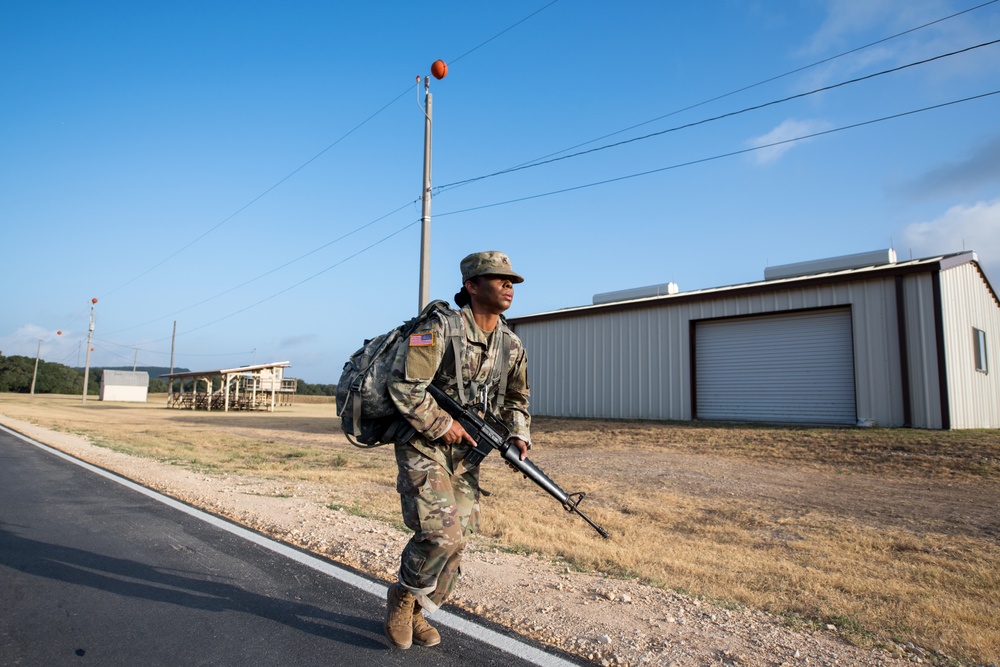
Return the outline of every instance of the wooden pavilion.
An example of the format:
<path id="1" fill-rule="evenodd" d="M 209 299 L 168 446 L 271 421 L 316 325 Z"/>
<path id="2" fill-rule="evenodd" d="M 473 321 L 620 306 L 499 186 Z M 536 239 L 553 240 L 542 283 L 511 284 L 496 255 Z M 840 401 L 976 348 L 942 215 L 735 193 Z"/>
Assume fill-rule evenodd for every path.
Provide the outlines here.
<path id="1" fill-rule="evenodd" d="M 167 406 L 172 408 L 201 410 L 260 410 L 273 411 L 276 406 L 291 405 L 297 386 L 297 379 L 284 378 L 284 369 L 290 367 L 290 361 L 280 362 L 226 369 L 165 374 L 160 377 L 169 381 L 169 389 Z"/>

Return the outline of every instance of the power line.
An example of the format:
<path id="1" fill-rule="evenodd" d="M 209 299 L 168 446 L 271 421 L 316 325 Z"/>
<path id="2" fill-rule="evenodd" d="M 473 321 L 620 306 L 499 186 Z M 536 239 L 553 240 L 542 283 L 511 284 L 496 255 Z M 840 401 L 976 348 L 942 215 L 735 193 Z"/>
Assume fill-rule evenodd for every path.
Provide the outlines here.
<path id="1" fill-rule="evenodd" d="M 228 216 L 167 257 L 155 264 L 136 276 L 115 288 L 101 298 L 105 298 L 150 273 L 195 244 L 228 222 L 274 190 L 370 121 L 380 114 L 391 105 L 410 92 L 409 86 L 406 91 L 398 95 L 364 120 L 325 148 Z"/>
<path id="2" fill-rule="evenodd" d="M 242 308 L 204 324 L 182 332 L 178 332 L 178 336 L 188 334 L 215 324 L 235 316 L 273 299 L 316 278 L 372 249 L 413 226 L 420 223 L 420 218 L 407 224 L 381 239 L 346 257 L 340 261 L 294 284 Z M 167 337 L 153 341 L 157 342 L 171 339 Z"/>
<path id="3" fill-rule="evenodd" d="M 977 6 L 952 15 L 897 34 L 869 44 L 817 62 L 812 64 L 763 81 L 740 89 L 685 108 L 643 123 L 619 131 L 582 144 L 577 145 L 582 146 L 600 139 L 632 129 L 683 111 L 717 100 L 774 80 L 835 59 L 877 44 L 881 43 L 954 17 L 995 3 L 1000 0 L 990 0 L 990 2 L 986 2 Z M 155 265 L 143 273 L 112 291 L 120 289 L 147 274 L 209 234 L 266 195 L 274 189 L 303 169 L 352 133 L 361 127 L 394 103 L 401 97 L 409 91 L 409 86 L 406 91 L 395 98 L 353 129 L 296 169 L 225 219 L 188 244 L 166 259 Z M 909 67 L 929 61 L 921 61 L 921 63 L 915 63 L 876 74 L 846 82 L 807 93 L 805 93 L 755 107 L 753 107 L 714 118 L 701 121 L 678 128 L 674 128 L 642 137 L 632 139 L 607 146 L 594 149 L 579 154 L 601 150 L 626 143 L 637 141 L 641 139 L 648 138 L 694 125 L 720 119 L 729 116 L 747 112 L 747 111 L 775 104 L 818 92 L 869 78 L 907 67 Z M 299 257 L 283 264 L 252 279 L 214 296 L 187 307 L 178 312 L 182 312 L 190 309 L 230 293 L 236 290 L 305 258 L 332 244 L 341 240 L 379 220 L 383 219 L 388 216 L 412 204 L 412 201 L 390 213 L 367 224 L 322 246 L 318 247 Z M 268 297 L 235 312 L 196 328 L 182 333 L 188 333 L 195 330 L 206 327 L 233 316 L 276 297 L 304 283 L 317 277 L 338 266 L 344 262 L 376 246 L 394 236 L 417 222 L 415 221 L 398 230 L 392 234 L 350 256 L 344 260 L 317 273 Z M 665 170 L 720 158 L 745 152 L 749 152 L 745 150 L 705 159 L 652 171 L 590 184 L 575 187 L 534 196 L 501 202 L 452 212 L 438 215 L 452 215 L 458 213 L 496 206 L 508 203 L 512 203 L 549 195 L 593 186 L 616 181 Z M 546 9 L 552 6 L 558 0 L 554 0 L 541 8 L 495 35 L 452 61 L 453 62 L 457 61 L 467 56 L 483 46 Z M 460 184 L 508 172 L 512 169 L 481 177 L 467 181 L 462 181 L 444 186 L 440 189 L 456 187 Z M 141 325 L 137 325 L 120 331 L 125 331 L 156 322 L 171 317 L 168 315 Z M 772 146 L 791 141 L 796 141 L 818 135 L 810 135 L 769 145 Z M 545 163 L 527 163 L 527 166 L 539 166 Z M 895 117 L 895 116 L 867 122 L 872 123 Z M 832 132 L 844 129 L 857 126 L 849 126 L 829 131 Z M 749 150 L 758 150 L 762 148 L 766 148 L 769 146 L 759 146 Z M 929 107 L 925 109 L 907 113 L 915 113 L 937 107 Z M 571 155 L 559 159 L 567 159 L 575 156 Z M 955 54 L 946 54 L 943 56 L 938 56 L 939 58 Z M 969 47 L 972 48 L 980 48 L 978 47 Z"/>
<path id="4" fill-rule="evenodd" d="M 134 350 L 148 354 L 152 354 L 164 356 L 169 356 L 171 352 L 167 351 L 153 350 L 135 345 L 122 344 L 102 339 L 94 338 L 94 342 L 98 342 L 103 345 L 107 345 Z M 179 353 L 179 356 L 194 357 L 210 357 L 237 356 L 251 354 L 252 351 L 244 351 L 242 352 L 210 353 L 195 354 L 185 353 Z"/>
<path id="5" fill-rule="evenodd" d="M 411 201 L 402 206 L 302 255 L 238 285 L 174 312 L 149 321 L 112 332 L 110 336 L 159 322 L 196 307 L 217 299 L 304 259 L 398 212 L 415 202 Z M 237 215 L 293 176 L 345 138 L 383 111 L 406 93 L 402 93 L 371 116 L 339 139 L 219 223 L 165 259 L 114 290 L 120 289 L 154 270 L 185 250 Z M 499 32 L 456 58 L 450 59 L 452 63 L 457 62 L 555 4 L 558 0 L 552 1 Z"/>
<path id="6" fill-rule="evenodd" d="M 95 338 L 93 342 L 105 345 L 112 345 L 116 347 L 122 347 L 131 350 L 137 350 L 146 354 L 157 354 L 165 356 L 170 356 L 170 351 L 153 350 L 135 345 L 127 345 L 123 343 L 116 343 L 112 341 L 99 338 Z M 244 352 L 220 352 L 213 354 L 185 354 L 182 356 L 191 357 L 235 357 L 244 354 L 250 354 L 251 350 Z"/>
<path id="7" fill-rule="evenodd" d="M 390 212 L 376 218 L 340 236 L 299 256 L 246 281 L 198 302 L 185 307 L 171 313 L 146 322 L 110 332 L 108 335 L 118 334 L 168 319 L 186 311 L 214 300 L 226 295 L 302 260 L 363 230 L 414 204 L 417 200 L 413 200 Z"/>
<path id="8" fill-rule="evenodd" d="M 474 182 L 527 169 L 582 156 L 652 138 L 769 107 L 816 94 L 903 70 L 999 43 L 1000 38 L 973 46 L 928 58 L 838 83 L 727 113 L 677 126 L 656 132 L 559 157 L 528 163 L 477 177 L 439 186 L 441 192 Z"/>
<path id="9" fill-rule="evenodd" d="M 457 62 L 494 40 L 521 24 L 527 21 L 558 2 L 558 0 L 552 0 L 552 1 L 498 33 L 458 57 L 450 60 L 452 63 Z"/>
<path id="10" fill-rule="evenodd" d="M 646 176 L 775 147 L 856 128 L 862 127 L 976 100 L 1000 94 L 1000 89 L 990 92 L 843 126 L 766 144 L 707 157 L 636 173 L 523 197 L 438 214 L 437 217 L 444 217 L 552 196 Z M 420 222 L 418 218 L 388 235 L 338 262 L 300 281 L 251 304 L 197 327 L 178 333 L 184 335 L 210 326 L 235 316 L 273 299 L 361 255 Z M 150 342 L 157 342 L 171 339 L 167 337 Z"/>
<path id="11" fill-rule="evenodd" d="M 437 214 L 437 217 L 444 217 L 512 204 L 590 188 L 704 163 L 792 143 L 808 139 L 896 119 L 976 100 L 1000 94 L 1000 90 L 994 91 L 891 115 L 803 135 L 797 137 L 680 163 L 659 168 L 523 197 Z M 177 333 L 183 335 L 208 327 L 235 316 L 273 299 L 301 285 L 314 279 L 376 247 L 409 228 L 419 223 L 420 218 L 409 223 L 377 241 L 312 275 L 251 304 L 197 327 Z M 157 342 L 171 339 L 167 337 L 150 341 Z"/>
<path id="12" fill-rule="evenodd" d="M 120 353 L 113 350 L 107 349 L 101 351 L 105 354 L 110 354 L 120 358 L 127 359 L 128 359 L 128 357 Z"/>
<path id="13" fill-rule="evenodd" d="M 634 125 L 630 126 L 540 157 L 523 164 L 531 164 L 539 160 L 543 160 L 649 124 L 752 89 L 835 60 L 906 35 L 979 9 L 994 4 L 1000 0 L 990 0 L 978 5 L 869 43 L 789 71 L 705 100 L 690 105 Z"/>
<path id="14" fill-rule="evenodd" d="M 369 122 L 410 92 L 411 88 L 408 85 L 406 89 L 361 122 L 347 132 L 245 204 L 173 253 L 112 290 L 104 294 L 101 298 L 105 298 L 131 284 L 150 273 L 197 243 L 250 207 L 287 181 Z M 552 1 L 484 41 L 463 54 L 452 60 L 452 62 L 458 61 L 540 13 L 557 2 L 557 0 Z"/>
<path id="15" fill-rule="evenodd" d="M 594 187 L 622 181 L 735 156 L 847 130 L 908 116 L 924 112 L 980 99 L 999 94 L 1000 90 L 995 91 L 879 118 L 808 134 L 793 138 L 689 161 L 659 168 L 552 191 L 454 211 L 436 214 L 437 218 L 501 206 Z"/>

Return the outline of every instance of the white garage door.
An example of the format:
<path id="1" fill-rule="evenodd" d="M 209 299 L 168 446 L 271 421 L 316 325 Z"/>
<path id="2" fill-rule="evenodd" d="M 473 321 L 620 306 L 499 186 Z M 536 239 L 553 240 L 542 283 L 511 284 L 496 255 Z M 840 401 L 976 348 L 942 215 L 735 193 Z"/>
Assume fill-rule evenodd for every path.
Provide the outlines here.
<path id="1" fill-rule="evenodd" d="M 856 422 L 854 382 L 852 322 L 849 308 L 786 315 L 758 316 L 695 323 L 696 406 L 698 419 L 805 423 L 852 424 Z"/>

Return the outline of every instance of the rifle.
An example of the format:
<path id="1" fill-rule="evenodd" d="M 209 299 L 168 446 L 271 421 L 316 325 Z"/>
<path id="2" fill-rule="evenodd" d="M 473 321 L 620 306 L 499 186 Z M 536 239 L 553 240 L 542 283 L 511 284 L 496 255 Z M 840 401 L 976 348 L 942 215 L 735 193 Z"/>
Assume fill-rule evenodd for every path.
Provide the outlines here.
<path id="1" fill-rule="evenodd" d="M 485 402 L 466 409 L 437 386 L 430 384 L 427 389 L 438 405 L 456 419 L 476 442 L 476 447 L 469 450 L 463 459 L 472 466 L 478 465 L 494 448 L 499 451 L 504 460 L 559 501 L 567 512 L 576 513 L 598 532 L 603 538 L 609 538 L 609 534 L 579 509 L 578 505 L 585 496 L 585 492 L 567 493 L 528 459 L 520 460 L 520 450 L 508 442 L 510 435 L 509 429 L 494 415 L 486 409 Z M 482 409 L 482 417 L 475 411 L 476 406 Z"/>

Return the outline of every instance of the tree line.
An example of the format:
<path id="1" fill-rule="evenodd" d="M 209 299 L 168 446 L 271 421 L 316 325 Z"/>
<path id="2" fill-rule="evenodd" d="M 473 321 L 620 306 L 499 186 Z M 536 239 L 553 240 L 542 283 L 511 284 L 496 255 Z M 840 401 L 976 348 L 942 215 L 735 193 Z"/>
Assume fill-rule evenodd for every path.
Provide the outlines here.
<path id="1" fill-rule="evenodd" d="M 82 394 L 84 372 L 61 364 L 39 360 L 34 393 Z M 0 392 L 30 393 L 35 363 L 34 358 L 17 355 L 9 356 L 0 355 Z M 95 372 L 88 379 L 88 394 L 98 395 L 100 379 Z"/>
<path id="2" fill-rule="evenodd" d="M 40 359 L 35 380 L 35 394 L 82 394 L 84 370 L 67 366 L 63 364 L 44 361 Z M 0 392 L 27 393 L 31 391 L 32 378 L 35 373 L 35 358 L 17 355 L 7 356 L 0 354 Z M 139 371 L 145 371 L 150 374 L 149 393 L 167 392 L 167 382 L 155 376 L 169 371 L 167 369 L 146 367 L 135 369 Z M 88 395 L 98 395 L 104 370 L 132 370 L 132 367 L 109 369 L 95 367 L 90 369 L 88 380 Z"/>
<path id="3" fill-rule="evenodd" d="M 82 394 L 84 369 L 70 367 L 62 364 L 39 360 L 35 388 L 35 394 Z M 0 354 L 0 392 L 23 393 L 30 393 L 35 363 L 34 358 L 17 355 L 7 356 Z M 169 368 L 161 367 L 137 367 L 135 371 L 146 371 L 149 377 L 148 393 L 166 393 L 168 389 L 168 382 L 158 376 L 171 372 Z M 310 395 L 336 396 L 336 384 L 312 384 L 299 380 L 297 384 L 296 394 Z M 115 367 L 101 368 L 95 367 L 90 369 L 88 380 L 88 395 L 99 395 L 100 384 L 104 370 L 124 370 L 131 371 L 133 367 Z M 173 372 L 189 372 L 184 368 L 175 368 Z"/>

